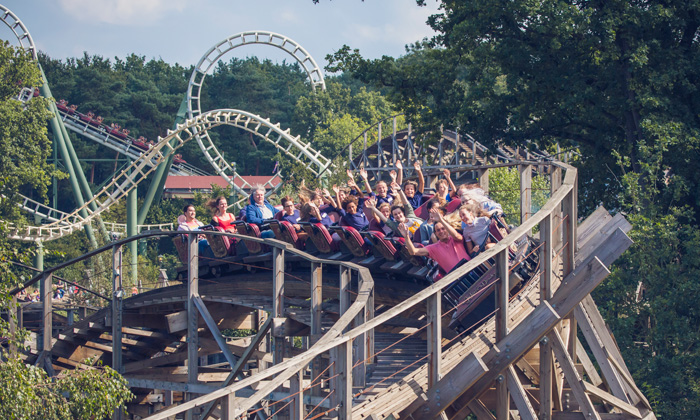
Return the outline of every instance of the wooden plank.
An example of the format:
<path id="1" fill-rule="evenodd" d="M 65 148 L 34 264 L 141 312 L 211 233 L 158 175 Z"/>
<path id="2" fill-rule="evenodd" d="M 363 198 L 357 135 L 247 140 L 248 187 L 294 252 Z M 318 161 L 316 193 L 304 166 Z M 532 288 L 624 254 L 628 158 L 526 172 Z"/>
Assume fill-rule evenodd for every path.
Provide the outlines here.
<path id="1" fill-rule="evenodd" d="M 579 305 L 575 310 L 575 316 L 577 317 L 580 328 L 594 356 L 597 363 L 601 370 L 602 379 L 610 390 L 614 396 L 627 403 L 631 402 L 618 374 L 608 359 L 607 354 L 596 330 L 605 329 L 605 325 L 593 324 L 582 305 Z"/>
<path id="2" fill-rule="evenodd" d="M 640 410 L 628 403 L 604 391 L 592 384 L 585 381 L 582 381 L 585 391 L 602 401 L 613 406 L 630 415 L 638 419 L 642 418 Z"/>
<path id="3" fill-rule="evenodd" d="M 198 323 L 198 313 L 194 301 L 195 297 L 199 297 L 199 253 L 197 241 L 197 235 L 191 233 L 188 237 L 188 269 L 187 292 L 187 312 L 188 316 L 187 327 L 187 351 L 188 381 L 189 385 L 196 385 L 198 382 L 198 367 L 199 363 L 198 352 L 199 346 Z M 194 415 L 193 410 L 188 410 L 185 414 L 185 420 L 192 420 Z M 185 395 L 185 400 L 189 400 L 195 397 L 189 390 Z"/>
<path id="4" fill-rule="evenodd" d="M 495 416 L 493 416 L 492 412 L 487 408 L 481 400 L 476 399 L 471 402 L 467 405 L 472 412 L 477 418 L 477 420 L 496 420 Z"/>
<path id="5" fill-rule="evenodd" d="M 607 223 L 613 218 L 608 211 L 602 206 L 598 206 L 591 214 L 578 225 L 577 232 L 578 236 L 577 245 L 577 250 L 580 250 L 587 241 Z"/>
<path id="6" fill-rule="evenodd" d="M 540 389 L 540 407 L 539 414 L 541 420 L 547 420 L 551 419 L 552 413 L 552 406 L 553 402 L 552 398 L 553 394 L 553 362 L 551 345 L 549 344 L 548 340 L 544 340 L 539 343 L 540 365 L 539 367 L 540 381 L 539 385 Z"/>
<path id="7" fill-rule="evenodd" d="M 620 366 L 617 362 L 615 358 L 609 358 L 610 362 L 615 366 L 617 370 L 630 388 L 634 391 L 648 410 L 651 410 L 652 408 L 646 398 L 636 385 L 633 379 L 628 373 L 624 366 Z"/>
<path id="8" fill-rule="evenodd" d="M 443 411 L 461 394 L 462 390 L 467 388 L 474 382 L 483 376 L 489 369 L 480 357 L 471 352 L 465 359 L 443 377 L 436 386 L 430 388 L 426 394 L 428 398 L 427 402 L 414 412 L 403 411 L 400 415 L 401 419 L 405 416 L 412 415 L 416 418 L 427 419 L 431 419 L 435 418 Z"/>
<path id="9" fill-rule="evenodd" d="M 251 309 L 246 307 L 224 303 L 210 303 L 208 307 L 210 314 L 217 324 L 220 329 L 231 328 L 231 329 L 252 327 L 249 320 Z M 165 315 L 167 326 L 168 333 L 176 333 L 187 329 L 187 311 L 184 310 Z M 198 327 L 206 327 L 207 325 L 203 319 L 198 321 Z M 208 299 L 203 299 L 209 301 Z"/>
<path id="10" fill-rule="evenodd" d="M 562 339 L 555 329 L 546 335 L 551 343 L 556 359 L 563 370 L 567 381 L 583 413 L 586 418 L 600 420 L 600 417 L 587 394 L 586 394 L 580 377 L 568 352 Z"/>
<path id="11" fill-rule="evenodd" d="M 583 249 L 576 255 L 576 264 L 579 264 L 583 258 L 590 258 L 592 255 L 598 257 L 606 266 L 610 266 L 633 242 L 622 229 L 618 228 L 607 234 L 601 234 L 591 239 Z"/>
<path id="12" fill-rule="evenodd" d="M 506 376 L 508 389 L 518 410 L 520 416 L 522 420 L 537 420 L 538 418 L 526 392 L 521 383 L 513 366 L 510 366 L 506 371 Z"/>
<path id="13" fill-rule="evenodd" d="M 641 401 L 646 407 L 651 408 L 646 398 L 636 386 L 633 381 L 631 375 L 624 362 L 624 360 L 617 345 L 592 298 L 589 296 L 581 302 L 582 307 L 586 309 L 586 314 L 593 323 L 602 327 L 597 330 L 598 336 L 602 341 L 604 348 L 609 359 L 616 366 L 619 373 L 623 378 L 627 378 L 623 384 L 627 386 L 628 391 L 631 401 L 635 405 Z"/>
<path id="14" fill-rule="evenodd" d="M 595 367 L 589 357 L 586 351 L 581 351 L 578 353 L 579 359 L 582 365 L 586 374 L 592 383 L 596 386 L 600 385 L 603 382 L 598 373 Z M 581 342 L 577 339 L 577 346 L 581 349 L 583 349 Z"/>
<path id="15" fill-rule="evenodd" d="M 519 165 L 518 167 L 520 175 L 520 216 L 521 224 L 529 218 L 532 211 L 531 207 L 532 203 L 531 197 L 532 197 L 532 165 Z"/>

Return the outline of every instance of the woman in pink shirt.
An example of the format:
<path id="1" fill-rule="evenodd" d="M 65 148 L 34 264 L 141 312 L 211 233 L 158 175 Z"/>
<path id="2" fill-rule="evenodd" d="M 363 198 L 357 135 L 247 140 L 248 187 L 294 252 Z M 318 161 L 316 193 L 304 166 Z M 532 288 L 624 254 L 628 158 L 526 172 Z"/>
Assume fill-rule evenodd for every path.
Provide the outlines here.
<path id="1" fill-rule="evenodd" d="M 470 259 L 464 246 L 462 235 L 458 232 L 448 223 L 444 219 L 441 213 L 436 209 L 431 209 L 431 213 L 438 213 L 434 216 L 438 219 L 434 224 L 434 233 L 439 241 L 428 245 L 423 248 L 416 248 L 409 237 L 409 231 L 405 224 L 399 224 L 399 230 L 405 239 L 406 247 L 410 255 L 427 256 L 436 261 L 440 268 L 446 272 L 450 272 L 460 261 Z"/>

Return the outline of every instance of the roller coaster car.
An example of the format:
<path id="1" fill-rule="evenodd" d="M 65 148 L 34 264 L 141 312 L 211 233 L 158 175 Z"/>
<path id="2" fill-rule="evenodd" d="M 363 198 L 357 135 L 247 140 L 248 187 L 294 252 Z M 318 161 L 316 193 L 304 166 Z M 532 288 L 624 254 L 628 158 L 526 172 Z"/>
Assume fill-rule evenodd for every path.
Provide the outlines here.
<path id="1" fill-rule="evenodd" d="M 424 220 L 428 219 L 430 215 L 427 207 L 429 202 L 434 196 L 435 195 L 427 195 L 423 197 L 424 201 L 419 207 L 414 210 L 414 214 L 418 217 Z"/>
<path id="2" fill-rule="evenodd" d="M 399 258 L 403 261 L 411 265 L 407 272 L 407 274 L 416 278 L 416 279 L 423 280 L 427 278 L 430 268 L 427 264 L 428 258 L 420 256 L 411 255 L 405 245 L 405 238 L 391 238 L 389 241 L 391 242 L 398 253 Z M 421 248 L 424 246 L 419 243 L 414 243 L 415 248 Z"/>
<path id="3" fill-rule="evenodd" d="M 69 112 L 68 104 L 66 100 L 62 99 L 56 103 L 57 108 L 60 110 L 64 112 Z"/>
<path id="4" fill-rule="evenodd" d="M 399 274 L 404 274 L 415 267 L 410 261 L 405 261 L 401 256 L 398 249 L 393 241 L 385 237 L 384 233 L 376 231 L 362 232 L 363 237 L 370 241 L 374 255 L 378 257 L 383 258 L 386 262 L 381 265 L 379 269 L 389 272 Z"/>
<path id="5" fill-rule="evenodd" d="M 303 231 L 308 235 L 309 243 L 308 239 L 306 243 L 307 252 L 319 254 L 325 254 L 327 258 L 336 259 L 341 256 L 340 255 L 338 244 L 333 241 L 330 233 L 323 224 L 319 223 L 299 222 Z"/>
<path id="6" fill-rule="evenodd" d="M 93 119 L 94 115 L 92 112 L 88 112 L 87 114 L 79 114 L 79 119 L 84 122 L 88 123 Z"/>
<path id="7" fill-rule="evenodd" d="M 260 229 L 257 225 L 253 224 L 249 224 L 243 221 L 236 221 L 235 224 L 238 233 L 245 236 L 249 236 L 255 238 L 261 238 Z M 243 243 L 249 254 L 259 254 L 264 251 L 264 247 L 261 243 L 253 241 L 249 241 L 243 240 Z"/>
<path id="8" fill-rule="evenodd" d="M 296 230 L 292 224 L 286 221 L 272 220 L 267 224 L 275 235 L 276 239 L 289 243 L 299 250 L 305 250 L 305 241 Z M 304 234 L 305 238 L 308 235 Z"/>
<path id="9" fill-rule="evenodd" d="M 208 241 L 213 253 L 216 258 L 224 258 L 232 255 L 236 255 L 236 243 L 235 239 L 230 237 L 219 235 L 206 235 Z M 226 230 L 219 226 L 212 226 L 213 230 L 224 232 Z"/>
<path id="10" fill-rule="evenodd" d="M 356 257 L 366 257 L 370 250 L 370 246 L 365 242 L 362 236 L 355 228 L 348 226 L 331 226 L 330 230 L 338 234 L 346 248 Z"/>
<path id="11" fill-rule="evenodd" d="M 140 137 L 137 139 L 132 140 L 132 144 L 137 147 L 144 150 L 148 150 L 148 147 L 146 143 L 146 138 L 142 136 L 138 136 Z"/>
<path id="12" fill-rule="evenodd" d="M 188 274 L 188 255 L 187 242 L 183 235 L 177 235 L 172 238 L 172 241 L 177 251 L 180 260 L 183 266 L 177 268 L 177 274 L 175 280 L 183 282 L 186 281 Z M 209 262 L 201 259 L 199 261 L 199 277 L 207 277 L 210 273 Z"/>
<path id="13" fill-rule="evenodd" d="M 173 163 L 178 164 L 183 164 L 187 162 L 183 159 L 181 154 L 177 154 L 174 156 Z"/>

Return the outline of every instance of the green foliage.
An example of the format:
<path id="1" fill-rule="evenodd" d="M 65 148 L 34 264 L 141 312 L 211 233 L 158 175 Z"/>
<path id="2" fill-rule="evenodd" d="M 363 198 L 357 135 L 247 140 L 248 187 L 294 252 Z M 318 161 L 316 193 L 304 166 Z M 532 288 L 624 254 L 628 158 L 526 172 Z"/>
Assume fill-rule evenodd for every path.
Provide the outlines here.
<path id="1" fill-rule="evenodd" d="M 46 197 L 47 184 L 55 169 L 45 161 L 51 152 L 51 143 L 47 136 L 47 122 L 51 115 L 48 111 L 48 100 L 40 97 L 31 98 L 25 105 L 16 98 L 23 86 L 34 87 L 41 85 L 41 75 L 30 54 L 20 49 L 16 49 L 3 41 L 0 45 L 0 151 L 0 193 L 6 197 L 0 201 L 0 208 L 4 220 L 18 218 L 17 208 L 13 203 L 15 194 L 26 188 L 33 189 L 40 198 Z"/>
<path id="2" fill-rule="evenodd" d="M 516 225 L 520 223 L 520 176 L 519 171 L 515 168 L 495 168 L 489 170 L 489 196 L 502 206 L 508 223 Z M 544 204 L 550 196 L 550 185 L 548 176 L 533 176 L 532 181 L 530 214 L 536 213 Z"/>
<path id="3" fill-rule="evenodd" d="M 50 378 L 44 370 L 24 363 L 16 357 L 11 357 L 0 364 L 0 380 L 4 384 L 0 389 L 0 418 L 22 420 L 36 419 L 57 420 L 87 420 L 110 417 L 116 407 L 132 399 L 133 395 L 129 390 L 126 380 L 109 367 L 99 367 L 83 370 L 66 371 L 54 378 Z M 90 364 L 89 359 L 85 364 Z"/>
<path id="4" fill-rule="evenodd" d="M 696 169 L 700 156 L 700 103 L 696 100 L 700 77 L 698 35 L 700 4 L 675 0 L 664 2 L 633 2 L 618 0 L 599 2 L 564 2 L 556 0 L 509 2 L 485 0 L 467 1 L 442 0 L 440 12 L 427 21 L 438 35 L 410 47 L 405 57 L 368 60 L 347 46 L 329 57 L 329 71 L 341 70 L 368 84 L 384 89 L 388 98 L 419 128 L 436 131 L 441 127 L 458 127 L 488 146 L 500 142 L 525 147 L 528 141 L 551 151 L 556 143 L 564 150 L 579 153 L 571 162 L 579 168 L 579 215 L 584 217 L 600 204 L 615 212 L 624 211 L 634 227 L 635 243 L 596 294 L 598 302 L 612 328 L 635 377 L 650 397 L 657 417 L 671 419 L 698 418 L 700 355 L 697 351 L 700 292 L 697 286 L 700 207 L 700 174 Z M 511 197 L 498 198 L 497 188 L 514 189 L 516 177 L 510 176 L 500 181 L 491 176 L 491 193 L 508 208 Z M 646 299 L 638 303 L 634 295 L 640 280 L 647 288 Z M 518 215 L 513 207 L 505 212 Z"/>

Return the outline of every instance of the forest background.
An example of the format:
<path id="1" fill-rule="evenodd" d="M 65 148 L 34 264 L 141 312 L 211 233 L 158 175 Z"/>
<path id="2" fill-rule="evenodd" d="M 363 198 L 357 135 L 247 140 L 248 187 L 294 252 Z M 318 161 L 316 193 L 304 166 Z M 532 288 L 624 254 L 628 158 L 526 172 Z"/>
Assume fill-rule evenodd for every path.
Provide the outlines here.
<path id="1" fill-rule="evenodd" d="M 297 65 L 254 59 L 233 59 L 220 65 L 207 79 L 202 109 L 237 108 L 262 115 L 309 140 L 330 156 L 372 123 L 400 111 L 416 127 L 433 132 L 443 127 L 458 127 L 488 146 L 498 141 L 521 146 L 527 141 L 552 151 L 555 143 L 575 156 L 573 163 L 579 168 L 579 216 L 584 217 L 599 205 L 624 214 L 633 225 L 634 246 L 622 256 L 594 297 L 613 332 L 636 381 L 652 404 L 659 419 L 700 418 L 700 225 L 698 129 L 700 125 L 698 29 L 700 25 L 700 5 L 685 1 L 515 2 L 478 0 L 468 2 L 442 1 L 445 13 L 429 20 L 438 35 L 409 46 L 404 57 L 367 60 L 347 46 L 330 56 L 329 70 L 343 72 L 327 79 L 328 91 L 311 94 L 305 75 Z M 133 55 L 113 60 L 87 55 L 62 61 L 45 56 L 40 59 L 54 95 L 130 130 L 153 140 L 171 128 L 192 69 Z M 270 174 L 277 158 L 274 148 L 232 128 L 213 134 L 228 160 L 237 162 L 240 174 Z M 94 163 L 82 167 L 95 184 L 114 173 L 115 163 Z M 110 155 L 95 145 L 75 137 L 76 152 L 83 158 Z M 148 219 L 160 222 L 176 210 L 174 202 L 165 201 L 151 212 Z M 188 144 L 182 154 L 189 163 L 208 169 L 195 143 Z M 48 258 L 66 259 L 85 251 L 78 247 L 64 247 Z M 642 299 L 636 294 L 640 281 L 646 290 Z M 59 193 L 67 201 L 71 194 Z M 59 205 L 72 208 L 68 201 Z"/>

